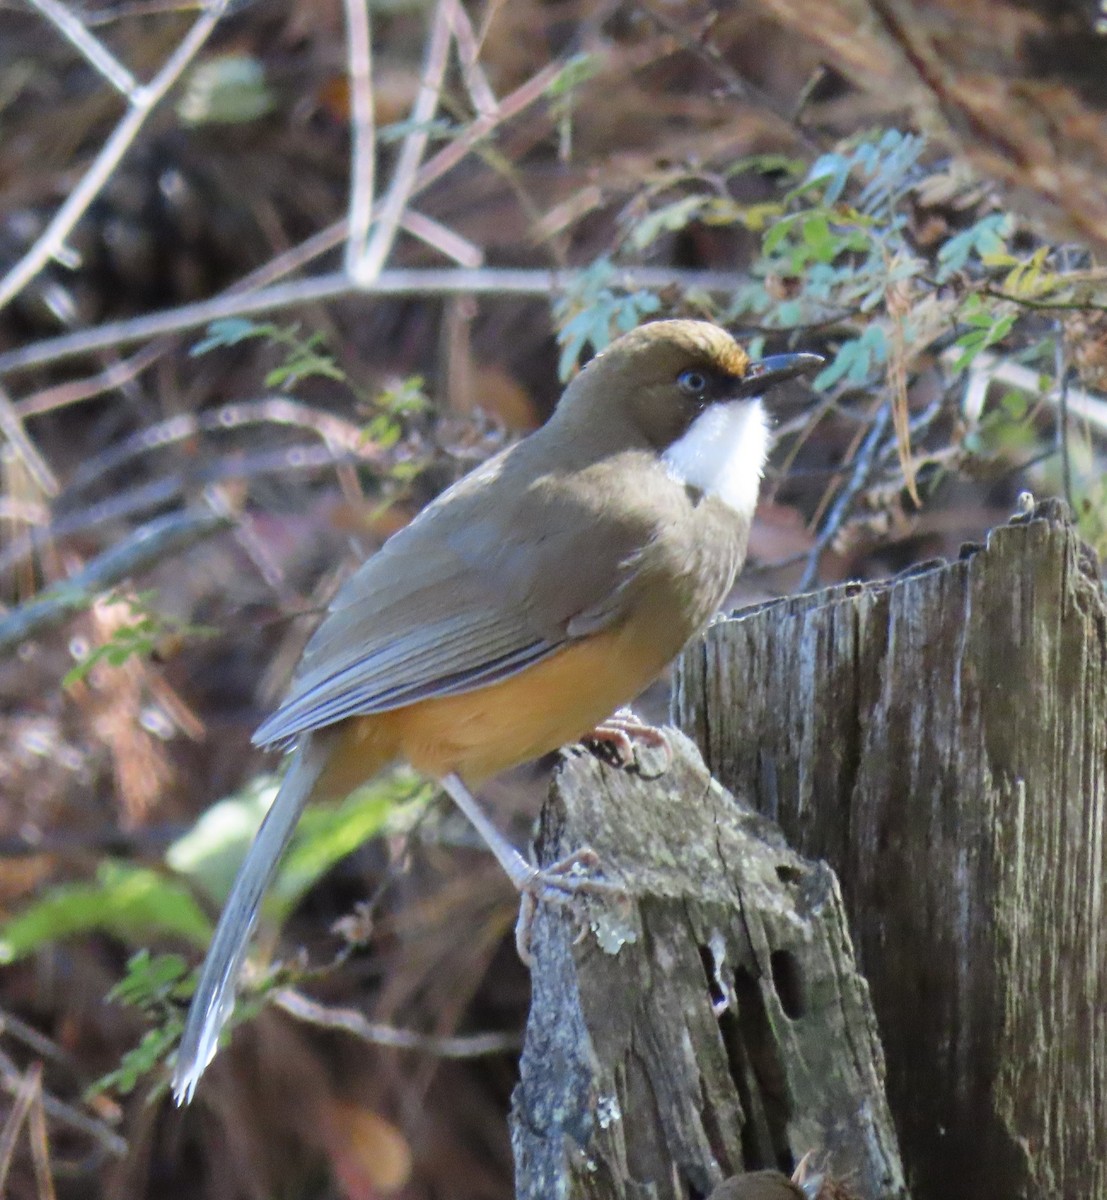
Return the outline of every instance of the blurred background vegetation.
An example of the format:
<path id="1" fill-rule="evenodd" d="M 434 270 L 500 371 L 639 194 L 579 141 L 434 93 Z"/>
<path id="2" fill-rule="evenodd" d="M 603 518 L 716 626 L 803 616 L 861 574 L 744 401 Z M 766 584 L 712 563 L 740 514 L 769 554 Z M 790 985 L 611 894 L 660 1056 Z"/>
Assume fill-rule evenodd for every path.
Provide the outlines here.
<path id="1" fill-rule="evenodd" d="M 189 983 L 236 865 L 273 792 L 273 763 L 249 748 L 250 732 L 279 698 L 318 613 L 350 569 L 453 479 L 545 419 L 566 380 L 614 335 L 653 316 L 701 316 L 726 324 L 758 353 L 800 348 L 825 354 L 828 365 L 783 418 L 736 605 L 844 579 L 883 577 L 981 538 L 1030 492 L 1066 496 L 1092 546 L 1107 544 L 1105 280 L 1075 222 L 990 182 L 968 134 L 960 147 L 896 88 L 872 89 L 765 3 L 550 0 L 269 0 L 200 10 L 146 0 L 61 5 L 0 3 L 0 912 L 0 1193 L 13 1196 L 504 1198 L 512 1193 L 506 1115 L 529 985 L 510 938 L 516 904 L 510 885 L 420 779 L 398 774 L 306 818 L 268 904 L 233 1047 L 217 1060 L 188 1113 L 168 1105 L 163 1077 Z M 538 764 L 492 786 L 497 818 L 524 842 L 550 764 Z M 1099 37 L 1089 6 L 1055 5 L 1065 30 Z M 134 79 L 164 84 L 158 104 Z M 663 687 L 645 709 L 664 716 Z"/>

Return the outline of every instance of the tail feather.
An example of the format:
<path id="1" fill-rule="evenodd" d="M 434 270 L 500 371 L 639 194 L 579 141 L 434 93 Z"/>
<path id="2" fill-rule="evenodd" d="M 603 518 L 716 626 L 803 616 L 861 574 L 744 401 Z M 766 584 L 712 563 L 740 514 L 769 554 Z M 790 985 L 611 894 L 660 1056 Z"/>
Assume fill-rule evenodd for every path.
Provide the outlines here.
<path id="1" fill-rule="evenodd" d="M 282 785 L 241 866 L 220 917 L 187 1016 L 171 1084 L 178 1105 L 189 1104 L 201 1076 L 216 1053 L 221 1030 L 233 1011 L 235 985 L 263 898 L 303 810 L 327 764 L 329 745 L 326 736 L 310 735 L 302 738 Z"/>

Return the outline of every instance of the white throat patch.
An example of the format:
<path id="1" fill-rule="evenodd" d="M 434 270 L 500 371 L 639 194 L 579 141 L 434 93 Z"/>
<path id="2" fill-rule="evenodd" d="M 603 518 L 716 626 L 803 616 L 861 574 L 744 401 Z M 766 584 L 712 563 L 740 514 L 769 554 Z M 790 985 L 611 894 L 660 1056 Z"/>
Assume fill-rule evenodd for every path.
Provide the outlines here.
<path id="1" fill-rule="evenodd" d="M 697 417 L 682 436 L 671 445 L 661 456 L 671 475 L 681 483 L 718 498 L 736 512 L 751 518 L 758 499 L 760 483 L 771 440 L 768 424 L 759 397 L 713 404 Z"/>

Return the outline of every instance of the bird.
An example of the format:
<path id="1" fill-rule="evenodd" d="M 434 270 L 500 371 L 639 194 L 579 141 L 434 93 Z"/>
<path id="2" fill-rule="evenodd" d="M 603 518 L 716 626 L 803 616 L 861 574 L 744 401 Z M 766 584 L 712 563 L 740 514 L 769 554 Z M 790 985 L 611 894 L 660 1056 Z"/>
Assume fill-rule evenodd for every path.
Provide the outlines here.
<path id="1" fill-rule="evenodd" d="M 810 1195 L 802 1186 L 782 1173 L 772 1170 L 764 1170 L 732 1176 L 722 1182 L 710 1194 L 707 1200 L 810 1200 Z"/>
<path id="2" fill-rule="evenodd" d="M 338 798 L 399 760 L 437 780 L 479 832 L 525 899 L 551 899 L 591 887 L 596 865 L 587 850 L 540 870 L 515 849 L 482 809 L 470 790 L 500 772 L 594 733 L 617 741 L 648 729 L 628 718 L 604 722 L 648 686 L 709 621 L 728 594 L 743 561 L 772 431 L 761 397 L 770 389 L 823 363 L 817 354 L 788 353 L 754 362 L 729 332 L 709 322 L 677 319 L 646 323 L 617 338 L 571 380 L 547 422 L 447 488 L 348 577 L 306 646 L 287 697 L 254 734 L 255 744 L 292 750 L 283 783 L 233 883 L 191 999 L 171 1083 L 178 1105 L 190 1102 L 233 1008 L 235 984 L 264 893 L 308 799 Z"/>

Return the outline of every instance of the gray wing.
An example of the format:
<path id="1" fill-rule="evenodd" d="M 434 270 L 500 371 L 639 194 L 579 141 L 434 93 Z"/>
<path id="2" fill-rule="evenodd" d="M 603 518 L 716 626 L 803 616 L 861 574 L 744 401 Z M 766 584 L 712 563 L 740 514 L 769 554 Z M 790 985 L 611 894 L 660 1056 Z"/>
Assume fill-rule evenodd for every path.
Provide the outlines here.
<path id="1" fill-rule="evenodd" d="M 618 617 L 635 577 L 640 550 L 649 536 L 650 520 L 603 521 L 604 497 L 575 494 L 568 508 L 564 495 L 553 496 L 533 467 L 533 451 L 519 462 L 504 455 L 464 480 L 392 539 L 357 571 L 339 591 L 329 613 L 310 640 L 286 702 L 258 729 L 254 739 L 260 746 L 282 742 L 353 716 L 385 711 L 431 697 L 451 695 L 502 680 L 543 659 L 574 638 L 591 635 Z M 510 502 L 514 511 L 505 514 L 500 499 Z M 520 486 L 502 486 L 512 475 Z"/>
<path id="2" fill-rule="evenodd" d="M 355 715 L 386 711 L 435 695 L 448 695 L 502 679 L 543 658 L 557 648 L 561 639 L 538 635 L 521 612 L 506 609 L 478 574 L 438 546 L 428 550 L 416 545 L 409 554 L 388 544 L 361 568 L 340 591 L 329 614 L 307 645 L 300 669 L 283 706 L 256 731 L 254 742 L 267 746 Z"/>

